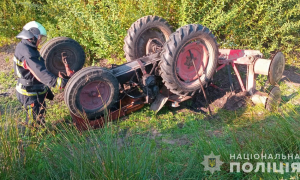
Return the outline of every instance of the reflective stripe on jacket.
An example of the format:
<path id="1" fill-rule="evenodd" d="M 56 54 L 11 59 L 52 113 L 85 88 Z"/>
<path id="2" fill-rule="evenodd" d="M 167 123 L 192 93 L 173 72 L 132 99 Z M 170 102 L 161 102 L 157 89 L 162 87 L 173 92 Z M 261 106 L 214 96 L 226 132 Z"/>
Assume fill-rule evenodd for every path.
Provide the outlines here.
<path id="1" fill-rule="evenodd" d="M 28 41 L 23 39 L 20 43 L 16 46 L 15 55 L 13 59 L 15 72 L 19 79 L 23 79 L 17 83 L 20 83 L 24 86 L 38 86 L 43 84 L 47 86 L 52 87 L 63 88 L 66 84 L 68 80 L 57 77 L 46 69 L 44 59 L 40 55 L 35 45 Z M 23 88 L 17 85 L 16 89 L 20 94 L 27 95 L 32 95 L 36 92 L 28 92 Z M 30 82 L 23 85 L 23 80 Z M 44 91 L 46 92 L 46 88 Z"/>

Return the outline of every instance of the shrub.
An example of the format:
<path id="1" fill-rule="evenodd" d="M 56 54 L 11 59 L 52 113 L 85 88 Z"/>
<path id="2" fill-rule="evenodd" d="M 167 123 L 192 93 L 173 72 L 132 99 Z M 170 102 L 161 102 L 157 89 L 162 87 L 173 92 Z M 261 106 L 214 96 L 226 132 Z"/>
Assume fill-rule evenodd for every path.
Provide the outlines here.
<path id="1" fill-rule="evenodd" d="M 47 0 L 40 1 L 34 0 L 29 0 L 17 3 L 16 0 L 5 0 L 0 3 L 2 8 L 0 12 L 1 21 L 0 30 L 1 30 L 0 39 L 11 38 L 17 34 L 25 23 L 31 20 L 36 20 L 42 22 L 48 31 L 49 37 L 64 36 L 70 37 L 78 41 L 85 49 L 88 59 L 92 60 L 105 58 L 118 62 L 124 62 L 123 51 L 123 40 L 130 25 L 139 18 L 148 15 L 157 15 L 166 19 L 175 29 L 186 24 L 196 23 L 204 25 L 211 29 L 218 38 L 221 48 L 232 48 L 255 49 L 261 50 L 265 54 L 279 50 L 284 52 L 290 63 L 298 61 L 296 58 L 299 53 L 300 14 L 298 1 L 294 0 L 288 1 L 280 0 L 271 2 L 266 0 L 240 1 L 227 0 L 217 1 L 213 0 L 203 1 L 194 0 L 184 1 L 143 0 L 139 1 L 135 0 Z"/>

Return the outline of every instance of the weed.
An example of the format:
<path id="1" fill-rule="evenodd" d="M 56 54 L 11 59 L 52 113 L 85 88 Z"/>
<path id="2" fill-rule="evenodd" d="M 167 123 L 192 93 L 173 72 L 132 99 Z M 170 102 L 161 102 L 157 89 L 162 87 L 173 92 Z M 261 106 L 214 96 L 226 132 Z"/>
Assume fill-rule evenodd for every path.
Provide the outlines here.
<path id="1" fill-rule="evenodd" d="M 5 58 L 6 63 L 9 63 L 10 58 L 8 57 Z"/>

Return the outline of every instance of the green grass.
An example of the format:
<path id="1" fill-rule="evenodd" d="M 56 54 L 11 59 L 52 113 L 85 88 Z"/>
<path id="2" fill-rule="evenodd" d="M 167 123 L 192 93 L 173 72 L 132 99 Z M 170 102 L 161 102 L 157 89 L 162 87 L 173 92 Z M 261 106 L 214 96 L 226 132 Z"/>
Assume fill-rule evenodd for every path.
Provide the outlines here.
<path id="1" fill-rule="evenodd" d="M 148 106 L 122 119 L 107 124 L 104 128 L 82 132 L 77 131 L 73 124 L 61 123 L 52 124 L 57 120 L 70 119 L 67 108 L 62 101 L 48 102 L 47 123 L 45 129 L 31 130 L 30 135 L 24 133 L 18 122 L 23 119 L 25 115 L 20 105 L 14 96 L 0 98 L 1 119 L 0 124 L 0 179 L 289 179 L 293 177 L 298 177 L 298 173 L 273 173 L 253 172 L 249 173 L 237 172 L 230 173 L 230 162 L 236 161 L 243 163 L 248 160 L 230 160 L 230 154 L 259 154 L 263 153 L 270 154 L 299 154 L 300 136 L 300 117 L 299 113 L 300 105 L 295 105 L 294 101 L 300 98 L 299 90 L 292 91 L 283 83 L 280 84 L 283 94 L 283 101 L 279 111 L 275 113 L 270 113 L 261 106 L 250 106 L 234 111 L 229 111 L 221 109 L 216 110 L 216 114 L 211 116 L 192 112 L 187 109 L 175 110 L 164 107 L 157 115 L 151 111 Z M 205 170 L 201 163 L 204 159 L 204 155 L 209 155 L 212 150 L 215 155 L 221 155 L 221 159 L 224 163 L 220 171 L 213 174 Z M 264 160 L 270 162 L 297 162 L 297 160 L 275 160 Z M 254 164 L 260 161 L 253 159 L 249 161 Z M 14 86 L 8 83 L 7 82 L 7 88 Z M 1 77 L 11 77 L 1 75 Z"/>
<path id="2" fill-rule="evenodd" d="M 14 74 L 14 73 L 13 69 L 12 71 L 8 73 L 2 72 L 0 72 L 0 93 L 5 93 L 7 90 L 16 86 L 16 79 L 17 79 Z"/>

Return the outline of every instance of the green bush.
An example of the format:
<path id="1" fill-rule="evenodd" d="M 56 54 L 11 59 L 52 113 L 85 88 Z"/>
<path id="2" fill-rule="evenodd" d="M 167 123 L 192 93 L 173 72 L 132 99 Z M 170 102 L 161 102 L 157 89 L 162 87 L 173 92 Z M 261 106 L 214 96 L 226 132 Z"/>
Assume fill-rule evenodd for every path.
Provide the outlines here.
<path id="1" fill-rule="evenodd" d="M 2 44 L 8 43 L 3 39 L 9 39 L 15 36 L 27 21 L 34 20 L 40 21 L 46 27 L 50 38 L 58 36 L 68 36 L 78 41 L 85 49 L 88 59 L 92 60 L 105 58 L 118 62 L 124 62 L 123 49 L 123 40 L 130 25 L 139 18 L 148 15 L 157 15 L 166 19 L 175 29 L 187 24 L 196 23 L 204 25 L 211 29 L 218 38 L 221 48 L 233 48 L 254 49 L 261 50 L 264 54 L 268 54 L 272 51 L 283 51 L 290 63 L 297 63 L 300 50 L 299 42 L 300 24 L 300 6 L 297 0 L 286 1 L 282 0 L 273 1 L 261 0 L 241 0 L 237 1 L 231 0 L 224 0 L 220 1 L 212 0 L 205 1 L 193 0 L 186 1 L 182 0 L 167 1 L 159 0 L 80 0 L 29 0 L 21 2 L 14 0 L 5 0 L 0 3 L 2 7 L 0 11 L 1 23 L 0 28 L 1 32 L 0 37 Z"/>

